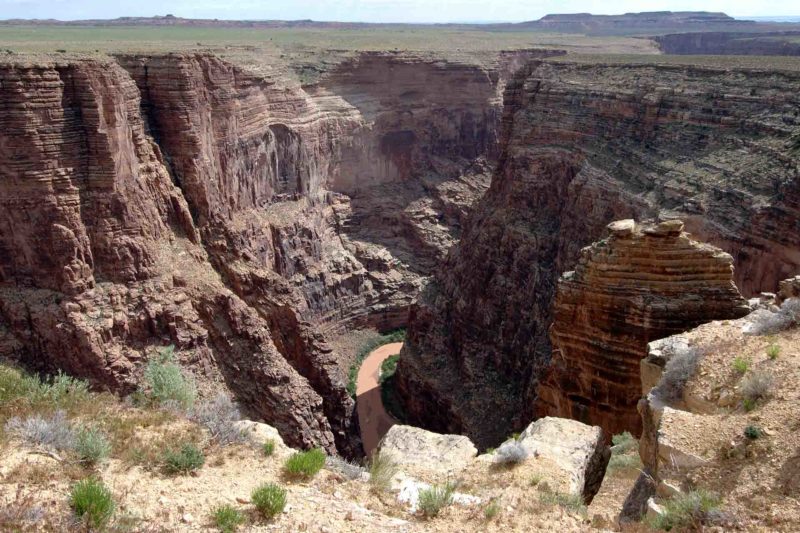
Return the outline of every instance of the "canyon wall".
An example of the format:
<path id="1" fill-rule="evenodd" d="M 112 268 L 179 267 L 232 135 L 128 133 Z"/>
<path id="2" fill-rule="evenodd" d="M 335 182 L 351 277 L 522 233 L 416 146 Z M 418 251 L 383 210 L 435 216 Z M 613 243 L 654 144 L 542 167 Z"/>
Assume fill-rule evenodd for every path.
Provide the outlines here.
<path id="1" fill-rule="evenodd" d="M 797 73 L 627 64 L 590 64 L 563 60 L 534 63 L 507 86 L 499 162 L 489 190 L 468 220 L 459 243 L 451 249 L 441 271 L 426 288 L 411 314 L 408 336 L 396 375 L 411 423 L 445 432 L 468 434 L 480 447 L 492 446 L 533 418 L 538 383 L 548 368 L 552 349 L 547 331 L 552 322 L 552 304 L 559 275 L 574 267 L 582 248 L 602 236 L 607 224 L 616 219 L 683 219 L 690 234 L 723 249 L 734 258 L 736 285 L 747 295 L 776 288 L 779 281 L 800 269 L 800 217 L 798 167 L 800 120 L 798 114 Z"/>
<path id="2" fill-rule="evenodd" d="M 613 222 L 609 227 L 610 236 L 583 250 L 574 271 L 565 273 L 559 281 L 553 305 L 553 322 L 550 332 L 553 350 L 550 367 L 537 392 L 537 416 L 559 416 L 601 426 L 609 437 L 627 431 L 638 435 L 641 430 L 641 418 L 636 405 L 641 397 L 640 362 L 646 357 L 649 340 L 663 338 L 713 320 L 734 319 L 749 313 L 749 307 L 732 282 L 733 268 L 731 256 L 714 247 L 698 243 L 682 232 L 683 223 L 678 220 L 669 220 L 656 225 L 637 225 L 631 220 Z"/>
<path id="3" fill-rule="evenodd" d="M 800 32 L 794 31 L 778 32 L 753 33 L 741 32 L 714 32 L 676 33 L 653 37 L 663 52 L 667 54 L 688 55 L 752 55 L 775 56 L 800 56 L 800 42 L 796 42 Z"/>
<path id="4" fill-rule="evenodd" d="M 346 360 L 326 342 L 327 334 L 355 326 L 397 327 L 405 323 L 409 304 L 459 233 L 472 204 L 485 192 L 493 164 L 507 67 L 520 58 L 501 58 L 489 68 L 386 54 L 364 54 L 338 66 L 316 86 L 304 88 L 278 75 L 258 75 L 208 53 L 125 55 L 93 60 L 10 62 L 0 65 L 0 308 L 0 354 L 45 372 L 61 369 L 112 390 L 129 393 L 137 386 L 144 363 L 157 347 L 175 344 L 179 360 L 204 386 L 228 389 L 253 416 L 275 425 L 291 446 L 320 446 L 352 456 L 361 452 L 353 404 L 345 390 Z"/>

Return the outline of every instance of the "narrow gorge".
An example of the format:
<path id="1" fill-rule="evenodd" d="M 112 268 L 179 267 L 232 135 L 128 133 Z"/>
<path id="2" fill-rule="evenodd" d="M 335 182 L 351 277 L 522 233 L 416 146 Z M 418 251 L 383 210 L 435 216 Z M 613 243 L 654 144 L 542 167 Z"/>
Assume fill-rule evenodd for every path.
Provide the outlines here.
<path id="1" fill-rule="evenodd" d="M 246 67 L 211 53 L 115 54 L 104 59 L 4 60 L 0 69 L 0 355 L 39 371 L 63 370 L 113 392 L 132 393 L 153 350 L 171 344 L 200 383 L 221 383 L 252 416 L 275 426 L 291 447 L 319 446 L 352 458 L 362 456 L 354 404 L 345 387 L 352 360 L 331 339 L 352 328 L 409 329 L 396 374 L 409 423 L 437 431 L 467 435 L 481 448 L 494 446 L 541 414 L 569 416 L 602 426 L 607 433 L 638 429 L 634 410 L 638 367 L 629 360 L 616 385 L 583 383 L 574 392 L 550 365 L 554 348 L 566 357 L 563 331 L 568 328 L 576 346 L 588 346 L 592 332 L 558 322 L 572 319 L 567 306 L 592 299 L 581 287 L 557 289 L 559 277 L 578 266 L 584 247 L 605 237 L 612 220 L 682 220 L 690 236 L 730 254 L 710 278 L 730 288 L 729 306 L 694 315 L 688 307 L 668 308 L 684 318 L 666 326 L 650 323 L 652 302 L 625 304 L 618 321 L 643 312 L 644 333 L 615 321 L 606 330 L 610 336 L 636 337 L 636 353 L 646 356 L 645 343 L 712 319 L 740 316 L 745 297 L 771 290 L 800 269 L 800 121 L 796 71 L 652 64 L 646 61 L 585 62 L 553 49 L 500 52 L 486 65 L 405 53 L 363 52 L 348 57 L 310 84 Z M 610 404 L 592 406 L 584 388 L 606 387 Z M 634 298 L 621 284 L 603 291 L 591 282 L 600 297 Z M 677 283 L 674 291 L 703 299 L 703 287 Z M 625 423 L 610 425 L 608 412 L 625 408 Z M 559 400 L 554 385 L 571 400 Z"/>

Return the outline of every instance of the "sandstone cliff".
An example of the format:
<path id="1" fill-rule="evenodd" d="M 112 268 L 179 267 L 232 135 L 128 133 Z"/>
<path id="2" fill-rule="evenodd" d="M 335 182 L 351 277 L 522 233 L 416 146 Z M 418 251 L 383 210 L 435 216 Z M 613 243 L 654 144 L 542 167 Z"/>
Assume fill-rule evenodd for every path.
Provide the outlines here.
<path id="1" fill-rule="evenodd" d="M 551 415 L 574 419 L 602 427 L 609 436 L 628 431 L 638 434 L 642 424 L 636 405 L 641 396 L 640 362 L 646 355 L 647 343 L 713 320 L 736 318 L 748 313 L 749 308 L 733 283 L 732 257 L 716 248 L 698 243 L 682 232 L 683 224 L 677 220 L 669 220 L 656 225 L 636 225 L 630 220 L 609 224 L 610 237 L 583 249 L 574 272 L 565 273 L 559 281 L 553 308 L 553 324 L 550 330 L 553 352 L 550 369 L 537 391 L 537 416 Z"/>
<path id="2" fill-rule="evenodd" d="M 342 359 L 326 341 L 325 334 L 356 324 L 389 328 L 404 325 L 411 301 L 460 232 L 462 221 L 486 188 L 494 159 L 505 78 L 517 56 L 501 57 L 494 69 L 386 54 L 365 54 L 340 65 L 316 86 L 305 89 L 283 77 L 258 75 L 206 53 L 119 56 L 102 60 L 66 60 L 62 63 L 8 63 L 0 66 L 0 278 L 0 353 L 43 370 L 61 369 L 122 393 L 134 389 L 143 363 L 156 347 L 175 343 L 182 363 L 202 379 L 229 388 L 254 415 L 275 425 L 293 446 L 321 445 L 353 456 L 360 451 L 352 402 L 346 393 Z"/>
<path id="3" fill-rule="evenodd" d="M 488 192 L 470 217 L 459 244 L 451 250 L 445 264 L 411 313 L 410 331 L 396 375 L 412 422 L 441 431 L 468 434 L 480 446 L 495 446 L 513 426 L 519 428 L 532 418 L 536 387 L 549 361 L 551 350 L 547 332 L 552 320 L 552 302 L 558 277 L 575 265 L 582 247 L 599 238 L 610 221 L 625 218 L 681 218 L 695 238 L 714 244 L 733 256 L 736 283 L 745 295 L 776 288 L 778 281 L 800 269 L 800 236 L 795 228 L 800 215 L 797 146 L 800 124 L 794 111 L 798 104 L 796 73 L 624 64 L 597 65 L 561 60 L 534 64 L 507 87 L 499 163 Z"/>

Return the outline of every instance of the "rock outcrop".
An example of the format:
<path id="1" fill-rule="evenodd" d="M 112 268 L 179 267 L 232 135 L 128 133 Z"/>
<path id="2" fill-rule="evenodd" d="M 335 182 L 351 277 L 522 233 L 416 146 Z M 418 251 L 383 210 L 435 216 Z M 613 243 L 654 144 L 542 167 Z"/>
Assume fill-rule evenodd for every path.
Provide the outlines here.
<path id="1" fill-rule="evenodd" d="M 466 468 L 477 455 L 478 451 L 472 442 L 466 437 L 458 435 L 444 435 L 435 433 L 418 428 L 397 424 L 391 427 L 379 444 L 379 452 L 388 456 L 405 472 L 412 475 L 429 474 L 435 473 L 440 476 L 451 476 Z"/>
<path id="2" fill-rule="evenodd" d="M 499 164 L 488 192 L 470 216 L 459 243 L 451 249 L 444 266 L 412 310 L 408 338 L 396 373 L 411 423 L 443 432 L 467 434 L 481 447 L 496 446 L 513 426 L 520 429 L 532 419 L 537 387 L 552 355 L 547 331 L 552 322 L 552 304 L 559 275 L 573 268 L 583 247 L 600 238 L 609 222 L 625 218 L 682 219 L 694 237 L 717 246 L 733 257 L 736 284 L 745 296 L 775 290 L 779 280 L 795 274 L 800 265 L 800 236 L 795 228 L 800 216 L 797 145 L 800 123 L 792 110 L 800 103 L 794 87 L 800 78 L 796 72 L 611 63 L 601 65 L 563 60 L 534 63 L 507 86 Z"/>
<path id="3" fill-rule="evenodd" d="M 570 493 L 582 495 L 587 504 L 591 502 L 601 485 L 611 453 L 605 442 L 603 430 L 597 426 L 589 426 L 575 420 L 553 417 L 544 417 L 531 424 L 520 434 L 518 440 L 532 455 L 552 458 L 570 475 Z"/>
<path id="4" fill-rule="evenodd" d="M 792 530 L 796 521 L 797 505 L 786 495 L 797 492 L 797 467 L 800 455 L 797 445 L 796 372 L 800 321 L 786 323 L 777 316 L 800 304 L 799 299 L 791 298 L 784 302 L 781 309 L 760 309 L 738 320 L 712 322 L 687 332 L 650 343 L 647 356 L 642 362 L 642 399 L 639 406 L 644 430 L 640 440 L 639 453 L 644 466 L 643 473 L 627 499 L 620 520 L 625 523 L 640 520 L 648 508 L 657 512 L 659 505 L 673 496 L 699 489 L 715 493 L 721 499 L 717 516 L 704 516 L 702 520 L 727 519 L 745 530 Z M 750 333 L 754 322 L 782 325 L 765 335 Z M 736 360 L 746 361 L 748 369 L 743 372 L 736 369 Z M 741 479 L 758 480 L 752 483 L 742 483 Z"/>
<path id="5" fill-rule="evenodd" d="M 584 249 L 574 271 L 565 273 L 560 279 L 553 307 L 553 324 L 550 331 L 553 353 L 550 370 L 538 390 L 538 414 L 570 418 L 603 427 L 608 436 L 627 431 L 639 434 L 641 419 L 636 407 L 641 394 L 640 362 L 647 354 L 647 346 L 650 341 L 687 330 L 709 321 L 738 318 L 748 313 L 749 308 L 732 281 L 733 269 L 731 256 L 714 247 L 693 241 L 683 230 L 683 223 L 678 220 L 638 225 L 631 219 L 609 224 L 609 237 Z"/>

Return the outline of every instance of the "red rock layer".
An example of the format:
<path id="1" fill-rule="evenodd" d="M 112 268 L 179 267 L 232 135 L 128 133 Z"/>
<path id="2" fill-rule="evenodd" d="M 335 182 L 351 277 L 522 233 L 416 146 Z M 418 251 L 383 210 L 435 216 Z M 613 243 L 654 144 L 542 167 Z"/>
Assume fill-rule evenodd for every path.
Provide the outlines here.
<path id="1" fill-rule="evenodd" d="M 698 243 L 682 232 L 683 222 L 671 220 L 655 225 L 635 225 L 632 219 L 609 224 L 610 237 L 584 249 L 573 272 L 566 273 L 560 279 L 553 307 L 553 323 L 550 333 L 553 349 L 550 371 L 538 390 L 537 415 L 571 418 L 602 427 L 609 436 L 626 431 L 640 433 L 641 419 L 636 404 L 641 397 L 640 362 L 646 356 L 648 342 L 687 330 L 709 321 L 738 318 L 748 313 L 749 308 L 732 281 L 733 269 L 731 256 L 714 247 Z"/>
<path id="2" fill-rule="evenodd" d="M 445 264 L 412 310 L 408 338 L 396 373 L 411 423 L 443 432 L 468 434 L 480 447 L 495 446 L 514 428 L 519 429 L 532 419 L 537 387 L 552 355 L 547 331 L 552 321 L 552 304 L 558 277 L 576 264 L 582 247 L 600 238 L 609 222 L 624 218 L 682 218 L 691 234 L 733 255 L 736 285 L 747 295 L 777 288 L 777 283 L 800 269 L 800 234 L 795 229 L 800 218 L 797 140 L 800 122 L 794 111 L 800 103 L 796 88 L 800 75 L 792 72 L 761 72 L 636 64 L 589 64 L 561 61 L 533 63 L 506 90 L 499 164 L 490 188 L 465 225 L 461 241 L 450 250 Z"/>

